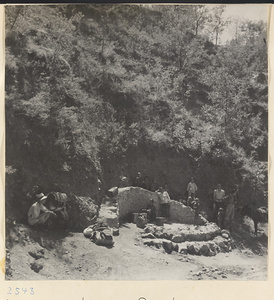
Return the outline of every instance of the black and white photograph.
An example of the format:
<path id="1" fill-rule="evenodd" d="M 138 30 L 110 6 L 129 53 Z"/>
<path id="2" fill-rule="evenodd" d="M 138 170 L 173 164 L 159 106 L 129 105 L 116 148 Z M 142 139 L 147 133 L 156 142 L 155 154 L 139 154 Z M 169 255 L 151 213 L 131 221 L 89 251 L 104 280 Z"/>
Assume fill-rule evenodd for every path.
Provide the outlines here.
<path id="1" fill-rule="evenodd" d="M 168 280 L 193 281 L 268 281 L 268 44 L 268 5 L 262 4 L 207 5 L 149 4 L 59 4 L 55 5 L 5 5 L 5 273 L 5 281 L 74 280 L 144 281 Z"/>

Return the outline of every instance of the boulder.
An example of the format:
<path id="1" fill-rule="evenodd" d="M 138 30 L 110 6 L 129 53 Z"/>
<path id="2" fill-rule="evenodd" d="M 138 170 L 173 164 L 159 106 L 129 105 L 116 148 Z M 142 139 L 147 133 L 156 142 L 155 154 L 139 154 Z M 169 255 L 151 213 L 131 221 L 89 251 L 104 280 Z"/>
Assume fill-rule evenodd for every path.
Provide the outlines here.
<path id="1" fill-rule="evenodd" d="M 211 240 L 212 238 L 212 237 L 211 233 L 205 233 L 205 240 Z"/>
<path id="2" fill-rule="evenodd" d="M 174 244 L 172 242 L 168 241 L 163 241 L 163 248 L 165 249 L 166 253 L 171 254 L 174 249 Z"/>
<path id="3" fill-rule="evenodd" d="M 119 229 L 117 228 L 113 228 L 113 236 L 118 236 L 119 234 Z"/>
<path id="4" fill-rule="evenodd" d="M 185 241 L 184 236 L 180 235 L 174 235 L 171 240 L 173 241 L 171 242 L 180 243 L 181 243 Z"/>
<path id="5" fill-rule="evenodd" d="M 80 197 L 73 194 L 69 197 L 68 203 L 68 207 L 67 211 L 69 216 L 68 227 L 71 229 L 83 231 L 82 230 L 95 223 L 98 215 L 98 207 L 95 203 L 95 200 L 94 200 L 89 197 Z"/>
<path id="6" fill-rule="evenodd" d="M 155 237 L 160 238 L 164 238 L 164 233 L 162 231 L 156 230 L 154 233 Z"/>
<path id="7" fill-rule="evenodd" d="M 201 248 L 200 247 L 200 251 L 201 255 L 208 256 L 209 256 L 210 251 L 211 251 L 208 245 L 207 244 L 203 244 Z"/>
<path id="8" fill-rule="evenodd" d="M 165 218 L 161 217 L 156 217 L 156 225 L 159 226 L 164 226 L 164 224 Z"/>
<path id="9" fill-rule="evenodd" d="M 205 233 L 201 232 L 196 232 L 198 233 L 194 233 L 195 238 L 192 240 L 198 241 L 202 241 L 206 240 L 206 238 Z"/>
<path id="10" fill-rule="evenodd" d="M 221 251 L 225 252 L 229 252 L 229 247 L 223 242 L 219 242 L 218 244 L 221 250 Z"/>
<path id="11" fill-rule="evenodd" d="M 117 195 L 118 195 L 118 187 L 111 187 L 113 188 L 109 189 L 107 193 L 109 197 L 113 198 L 114 197 Z"/>
<path id="12" fill-rule="evenodd" d="M 152 245 L 156 247 L 158 249 L 160 249 L 162 247 L 163 243 L 161 240 L 157 239 L 153 239 L 152 241 Z"/>
<path id="13" fill-rule="evenodd" d="M 189 245 L 188 245 L 187 249 L 189 254 L 196 255 L 200 255 L 201 253 L 200 254 L 200 249 L 198 245 L 196 244 L 191 244 Z"/>
<path id="14" fill-rule="evenodd" d="M 187 254 L 188 252 L 187 245 L 185 243 L 178 245 L 179 249 L 178 247 L 178 252 L 182 254 Z"/>
<path id="15" fill-rule="evenodd" d="M 212 251 L 210 248 L 210 252 L 209 250 L 208 256 L 215 256 L 217 253 L 218 252 Z"/>
<path id="16" fill-rule="evenodd" d="M 119 219 L 117 207 L 107 204 L 102 204 L 100 208 L 98 219 L 97 221 L 106 223 L 107 225 L 108 226 L 112 228 L 119 228 Z M 114 208 L 116 208 L 116 212 L 114 212 Z"/>
<path id="17" fill-rule="evenodd" d="M 169 240 L 172 240 L 173 236 L 173 234 L 172 233 L 164 232 L 163 231 L 162 238 Z"/>
<path id="18" fill-rule="evenodd" d="M 155 236 L 151 233 L 144 233 L 146 234 L 142 234 L 141 237 L 144 238 L 155 239 Z"/>
<path id="19" fill-rule="evenodd" d="M 151 246 L 153 246 L 153 241 L 151 240 L 146 240 L 145 242 L 144 240 L 144 245 Z"/>
<path id="20" fill-rule="evenodd" d="M 45 250 L 43 249 L 39 249 L 41 250 L 31 251 L 28 252 L 30 256 L 31 256 L 37 260 L 37 259 L 44 258 Z"/>
<path id="21" fill-rule="evenodd" d="M 39 273 L 39 271 L 43 269 L 44 265 L 42 261 L 34 261 L 34 262 L 30 264 L 31 268 L 34 272 Z"/>
<path id="22" fill-rule="evenodd" d="M 179 252 L 179 245 L 175 243 L 173 243 L 173 249 L 175 252 Z"/>
<path id="23" fill-rule="evenodd" d="M 155 227 L 152 225 L 150 224 L 146 224 L 148 225 L 144 228 L 144 232 L 147 233 L 152 232 L 152 233 L 155 231 Z"/>
<path id="24" fill-rule="evenodd" d="M 208 245 L 210 249 L 210 251 L 215 253 L 215 254 L 219 252 L 220 252 L 220 248 L 216 243 L 212 242 L 208 242 Z"/>
<path id="25" fill-rule="evenodd" d="M 171 200 L 170 203 L 170 220 L 173 220 L 171 221 L 185 224 L 193 224 L 194 222 L 194 218 L 195 214 L 194 210 L 190 207 L 183 204 L 177 201 Z M 197 224 L 199 225 L 203 225 L 207 222 L 205 218 L 200 215 L 198 217 Z"/>

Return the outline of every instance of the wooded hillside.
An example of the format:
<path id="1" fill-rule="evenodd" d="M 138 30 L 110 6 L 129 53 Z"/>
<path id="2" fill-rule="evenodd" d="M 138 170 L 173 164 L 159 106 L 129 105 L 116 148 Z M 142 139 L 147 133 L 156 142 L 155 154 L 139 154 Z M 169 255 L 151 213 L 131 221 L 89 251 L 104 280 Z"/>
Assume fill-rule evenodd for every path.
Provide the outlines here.
<path id="1" fill-rule="evenodd" d="M 6 159 L 7 197 L 15 197 L 27 191 L 31 185 L 39 183 L 48 191 L 57 186 L 62 191 L 95 196 L 97 189 L 97 178 L 102 179 L 106 189 L 117 183 L 122 173 L 132 178 L 139 170 L 162 184 L 166 180 L 176 196 L 184 192 L 190 177 L 195 175 L 201 198 L 206 198 L 209 189 L 213 189 L 219 181 L 228 191 L 236 182 L 240 187 L 241 195 L 246 202 L 263 201 L 263 192 L 267 191 L 268 103 L 267 50 L 266 23 L 248 21 L 239 23 L 234 38 L 225 44 L 219 44 L 219 37 L 228 22 L 222 18 L 222 6 L 211 10 L 204 6 L 160 6 L 94 5 L 58 6 L 6 6 Z"/>

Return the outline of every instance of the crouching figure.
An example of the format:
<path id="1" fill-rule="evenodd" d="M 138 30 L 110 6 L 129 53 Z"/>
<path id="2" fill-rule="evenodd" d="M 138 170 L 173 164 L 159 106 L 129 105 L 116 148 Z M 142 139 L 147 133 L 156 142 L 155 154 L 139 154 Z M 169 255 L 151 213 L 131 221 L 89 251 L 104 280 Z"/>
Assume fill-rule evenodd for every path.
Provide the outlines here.
<path id="1" fill-rule="evenodd" d="M 45 207 L 45 205 L 44 205 L 47 199 L 47 197 L 42 193 L 41 193 L 37 195 L 36 194 L 37 200 L 30 208 L 28 212 L 28 224 L 32 226 L 40 224 L 44 224 L 48 221 L 51 216 L 56 217 L 56 214 Z"/>

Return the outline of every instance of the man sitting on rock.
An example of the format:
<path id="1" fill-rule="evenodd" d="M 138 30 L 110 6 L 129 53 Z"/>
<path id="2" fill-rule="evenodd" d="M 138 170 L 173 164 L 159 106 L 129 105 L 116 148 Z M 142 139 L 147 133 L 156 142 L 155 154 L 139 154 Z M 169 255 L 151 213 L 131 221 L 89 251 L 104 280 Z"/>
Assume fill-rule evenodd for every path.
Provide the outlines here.
<path id="1" fill-rule="evenodd" d="M 186 204 L 187 206 L 191 206 L 191 204 L 195 199 L 195 195 L 193 192 L 187 199 Z"/>
<path id="2" fill-rule="evenodd" d="M 28 222 L 30 226 L 41 224 L 45 224 L 51 216 L 57 217 L 55 216 L 57 215 L 53 212 L 47 209 L 44 205 L 46 201 L 47 197 L 42 193 L 36 195 L 37 200 L 30 208 L 28 212 Z"/>

